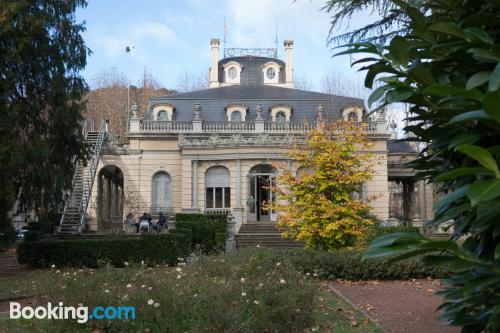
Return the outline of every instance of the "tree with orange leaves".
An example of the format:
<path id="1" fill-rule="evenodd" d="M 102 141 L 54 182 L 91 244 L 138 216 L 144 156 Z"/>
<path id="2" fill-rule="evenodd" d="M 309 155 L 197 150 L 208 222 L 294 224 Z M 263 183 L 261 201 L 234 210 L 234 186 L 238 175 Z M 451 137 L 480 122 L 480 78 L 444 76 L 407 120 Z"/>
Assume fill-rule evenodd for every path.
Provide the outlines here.
<path id="1" fill-rule="evenodd" d="M 307 134 L 304 144 L 294 148 L 289 154 L 291 158 L 300 164 L 296 175 L 290 170 L 284 170 L 278 178 L 278 185 L 275 190 L 278 197 L 275 209 L 279 212 L 278 219 L 278 226 L 284 229 L 284 236 L 304 241 L 307 247 L 316 249 L 329 250 L 356 246 L 363 238 L 372 222 L 367 216 L 370 206 L 354 195 L 360 190 L 363 183 L 372 178 L 372 169 L 370 163 L 370 143 L 366 140 L 363 124 L 343 121 L 323 123 L 316 129 Z"/>

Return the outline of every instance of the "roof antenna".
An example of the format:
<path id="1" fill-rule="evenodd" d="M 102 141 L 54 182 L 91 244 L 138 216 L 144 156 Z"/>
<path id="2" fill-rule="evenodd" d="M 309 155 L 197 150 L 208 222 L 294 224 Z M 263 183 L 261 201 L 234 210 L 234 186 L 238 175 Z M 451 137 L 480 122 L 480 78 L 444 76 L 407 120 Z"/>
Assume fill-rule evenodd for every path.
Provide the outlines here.
<path id="1" fill-rule="evenodd" d="M 225 59 L 226 57 L 226 40 L 227 30 L 227 26 L 225 16 L 224 19 L 224 35 L 223 44 L 224 51 L 223 53 Z"/>
<path id="2" fill-rule="evenodd" d="M 275 58 L 278 58 L 277 51 L 278 53 L 278 44 L 277 27 L 278 25 L 277 18 L 276 16 L 275 27 Z"/>

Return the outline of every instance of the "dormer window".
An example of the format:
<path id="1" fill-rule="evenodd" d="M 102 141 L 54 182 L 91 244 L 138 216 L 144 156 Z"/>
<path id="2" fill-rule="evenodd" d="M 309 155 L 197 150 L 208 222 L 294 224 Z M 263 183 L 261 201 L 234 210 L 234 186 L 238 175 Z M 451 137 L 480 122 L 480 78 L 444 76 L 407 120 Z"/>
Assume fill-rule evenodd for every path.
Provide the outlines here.
<path id="1" fill-rule="evenodd" d="M 153 106 L 152 113 L 152 120 L 159 121 L 172 121 L 173 119 L 173 115 L 175 108 L 176 107 L 172 105 L 167 103 L 163 103 Z"/>
<path id="2" fill-rule="evenodd" d="M 266 63 L 262 67 L 264 79 L 264 84 L 278 84 L 279 82 L 279 74 L 281 66 L 277 63 L 272 61 L 270 61 Z"/>
<path id="3" fill-rule="evenodd" d="M 231 61 L 223 65 L 225 76 L 224 83 L 233 84 L 239 84 L 240 82 L 240 75 L 242 70 L 242 66 L 237 62 L 235 61 Z"/>
<path id="4" fill-rule="evenodd" d="M 233 66 L 229 68 L 228 73 L 229 78 L 233 80 L 236 79 L 237 75 L 237 71 L 235 67 Z"/>
<path id="5" fill-rule="evenodd" d="M 292 109 L 290 106 L 286 105 L 275 105 L 270 108 L 271 114 L 271 118 L 273 122 L 286 122 L 290 121 L 291 117 Z"/>
<path id="6" fill-rule="evenodd" d="M 345 121 L 349 121 L 360 122 L 362 119 L 363 113 L 363 109 L 359 107 L 348 107 L 343 109 L 342 114 L 343 117 Z"/>
<path id="7" fill-rule="evenodd" d="M 242 120 L 242 116 L 240 111 L 233 111 L 231 114 L 231 122 L 241 122 Z"/>
<path id="8" fill-rule="evenodd" d="M 160 110 L 158 113 L 158 120 L 161 121 L 167 121 L 168 119 L 168 115 L 166 111 L 164 110 Z"/>
<path id="9" fill-rule="evenodd" d="M 248 109 L 246 106 L 239 104 L 234 104 L 232 105 L 226 106 L 226 110 L 227 120 L 229 122 L 244 122 L 246 118 L 247 110 Z"/>
<path id="10" fill-rule="evenodd" d="M 281 123 L 287 122 L 286 121 L 286 116 L 285 112 L 281 111 L 280 111 L 276 113 L 276 122 Z"/>
<path id="11" fill-rule="evenodd" d="M 271 67 L 267 69 L 266 74 L 266 75 L 269 80 L 273 80 L 275 76 L 276 72 L 275 74 L 275 69 Z"/>
<path id="12" fill-rule="evenodd" d="M 358 117 L 356 112 L 352 111 L 348 113 L 347 117 L 348 121 L 358 121 Z"/>

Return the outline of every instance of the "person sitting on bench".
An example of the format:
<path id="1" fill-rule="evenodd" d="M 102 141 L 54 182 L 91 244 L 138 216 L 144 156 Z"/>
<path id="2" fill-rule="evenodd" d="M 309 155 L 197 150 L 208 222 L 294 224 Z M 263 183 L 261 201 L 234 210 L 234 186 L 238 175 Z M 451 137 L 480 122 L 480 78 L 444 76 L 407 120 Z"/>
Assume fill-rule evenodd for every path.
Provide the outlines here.
<path id="1" fill-rule="evenodd" d="M 167 221 L 166 216 L 164 216 L 162 212 L 160 212 L 158 222 L 152 227 L 159 233 L 162 228 L 166 228 L 166 225 Z"/>

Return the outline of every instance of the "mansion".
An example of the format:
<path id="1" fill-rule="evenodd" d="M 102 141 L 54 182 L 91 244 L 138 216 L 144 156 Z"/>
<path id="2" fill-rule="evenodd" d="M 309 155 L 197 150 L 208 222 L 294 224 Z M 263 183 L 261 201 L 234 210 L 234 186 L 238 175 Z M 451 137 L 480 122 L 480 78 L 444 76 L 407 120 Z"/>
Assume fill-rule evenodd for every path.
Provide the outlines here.
<path id="1" fill-rule="evenodd" d="M 374 160 L 374 177 L 361 188 L 360 200 L 376 195 L 377 200 L 371 201 L 372 211 L 378 218 L 391 224 L 410 222 L 420 225 L 432 217 L 433 190 L 422 181 L 413 181 L 414 172 L 404 167 L 406 162 L 416 157 L 417 153 L 409 143 L 392 140 L 383 111 L 371 118 L 360 99 L 294 89 L 293 68 L 293 40 L 284 41 L 284 60 L 278 59 L 276 49 L 224 49 L 224 56 L 219 59 L 220 45 L 218 38 L 210 41 L 211 51 L 211 66 L 209 70 L 209 88 L 205 90 L 150 98 L 149 108 L 140 116 L 136 105 L 131 107 L 128 132 L 129 145 L 119 146 L 114 144 L 104 125 L 84 128 L 86 139 L 93 147 L 93 157 L 87 166 L 78 166 L 73 182 L 73 189 L 61 221 L 60 232 L 107 231 L 116 226 L 122 229 L 125 216 L 131 212 L 137 217 L 146 211 L 155 217 L 160 211 L 165 214 L 186 213 L 209 213 L 232 214 L 237 231 L 246 224 L 273 223 L 277 218 L 277 212 L 267 209 L 265 204 L 275 200 L 272 188 L 282 167 L 298 173 L 300 166 L 288 156 L 288 151 L 297 143 L 303 142 L 305 133 L 322 121 L 341 119 L 352 120 L 362 123 L 367 138 L 373 144 L 370 152 Z"/>

